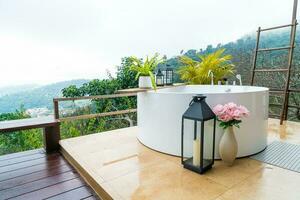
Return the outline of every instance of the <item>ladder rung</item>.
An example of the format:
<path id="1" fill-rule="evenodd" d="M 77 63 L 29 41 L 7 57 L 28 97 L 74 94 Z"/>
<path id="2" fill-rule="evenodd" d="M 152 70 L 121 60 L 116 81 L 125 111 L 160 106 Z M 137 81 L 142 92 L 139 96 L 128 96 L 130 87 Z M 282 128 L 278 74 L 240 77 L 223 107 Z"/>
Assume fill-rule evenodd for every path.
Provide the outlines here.
<path id="1" fill-rule="evenodd" d="M 259 69 L 253 70 L 256 72 L 284 72 L 289 70 L 287 69 L 281 68 L 279 69 Z"/>
<path id="2" fill-rule="evenodd" d="M 300 106 L 296 105 L 288 105 L 288 107 L 293 108 L 295 108 L 300 109 Z"/>
<path id="3" fill-rule="evenodd" d="M 271 88 L 270 87 L 269 92 L 274 93 L 284 93 L 285 91 L 281 89 Z"/>
<path id="4" fill-rule="evenodd" d="M 272 27 L 263 29 L 260 29 L 261 32 L 271 30 L 282 28 L 289 27 L 289 26 L 293 26 L 293 24 L 286 24 L 288 25 L 284 25 Z"/>
<path id="5" fill-rule="evenodd" d="M 276 103 L 271 103 L 268 105 L 273 106 L 282 107 L 282 104 Z M 300 109 L 300 106 L 298 105 L 288 105 L 288 107 L 292 108 L 296 108 Z"/>
<path id="6" fill-rule="evenodd" d="M 269 92 L 271 92 L 276 93 L 276 92 L 280 93 L 284 93 L 285 91 L 282 89 L 273 88 L 269 88 Z M 286 92 L 300 92 L 300 89 L 290 89 Z"/>
<path id="7" fill-rule="evenodd" d="M 284 92 L 284 89 L 276 88 L 269 88 L 270 91 L 280 91 Z"/>
<path id="8" fill-rule="evenodd" d="M 300 89 L 289 89 L 289 92 L 300 92 Z"/>
<path id="9" fill-rule="evenodd" d="M 282 104 L 276 103 L 278 104 L 274 103 L 269 103 L 270 106 L 276 106 L 280 107 L 281 106 L 282 108 Z"/>
<path id="10" fill-rule="evenodd" d="M 280 115 L 274 114 L 269 114 L 269 117 L 274 118 L 275 117 L 276 118 L 280 118 Z"/>
<path id="11" fill-rule="evenodd" d="M 291 47 L 292 46 L 288 46 L 284 47 L 272 48 L 258 49 L 256 50 L 258 51 L 270 51 L 279 50 L 290 49 Z"/>

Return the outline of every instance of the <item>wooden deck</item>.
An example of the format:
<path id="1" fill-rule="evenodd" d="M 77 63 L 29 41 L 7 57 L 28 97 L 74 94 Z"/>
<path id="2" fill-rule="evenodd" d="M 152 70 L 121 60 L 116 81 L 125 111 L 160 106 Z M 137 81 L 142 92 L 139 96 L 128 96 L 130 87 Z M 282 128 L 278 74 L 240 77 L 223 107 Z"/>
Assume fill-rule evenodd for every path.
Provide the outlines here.
<path id="1" fill-rule="evenodd" d="M 41 149 L 34 150 L 0 156 L 0 200 L 9 199 L 17 200 L 16 199 L 32 200 L 49 199 L 53 200 L 58 199 L 68 200 L 87 199 L 85 200 L 99 199 L 93 192 L 91 189 L 76 172 L 59 153 L 47 154 Z"/>
<path id="2" fill-rule="evenodd" d="M 300 173 L 294 172 L 264 163 L 249 158 L 237 159 L 233 167 L 229 167 L 221 161 L 216 161 L 212 169 L 203 175 L 200 175 L 185 169 L 181 165 L 180 158 L 160 153 L 152 150 L 139 143 L 136 137 L 138 131 L 138 127 L 131 127 L 98 134 L 93 134 L 80 137 L 61 140 L 62 152 L 71 163 L 76 167 L 102 199 L 129 200 L 170 200 L 258 200 L 300 200 L 300 193 L 298 190 L 300 183 Z M 289 122 L 284 126 L 279 126 L 279 120 L 269 120 L 269 134 L 268 141 L 283 141 L 295 144 L 300 144 L 300 123 Z"/>

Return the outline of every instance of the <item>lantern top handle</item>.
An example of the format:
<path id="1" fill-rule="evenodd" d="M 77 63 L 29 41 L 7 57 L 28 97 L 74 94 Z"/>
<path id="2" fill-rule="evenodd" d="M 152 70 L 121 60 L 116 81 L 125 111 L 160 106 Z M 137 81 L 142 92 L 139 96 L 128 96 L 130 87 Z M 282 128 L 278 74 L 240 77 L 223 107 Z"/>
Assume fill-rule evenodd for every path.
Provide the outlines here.
<path id="1" fill-rule="evenodd" d="M 193 96 L 193 98 L 191 102 L 190 101 L 190 105 L 195 102 L 198 102 L 205 101 L 206 98 L 207 97 L 202 94 L 195 94 L 197 95 Z"/>

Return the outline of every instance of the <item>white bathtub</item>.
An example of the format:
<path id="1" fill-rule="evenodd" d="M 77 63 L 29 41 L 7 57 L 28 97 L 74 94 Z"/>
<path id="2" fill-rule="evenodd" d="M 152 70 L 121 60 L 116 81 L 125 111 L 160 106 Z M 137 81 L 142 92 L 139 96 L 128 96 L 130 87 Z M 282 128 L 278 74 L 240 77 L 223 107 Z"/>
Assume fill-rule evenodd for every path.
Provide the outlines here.
<path id="1" fill-rule="evenodd" d="M 165 153 L 173 155 L 180 156 L 181 150 L 181 121 L 182 115 L 187 108 L 192 98 L 195 94 L 203 94 L 207 97 L 206 102 L 212 107 L 218 104 L 224 104 L 229 102 L 233 102 L 237 104 L 246 106 L 250 112 L 250 116 L 243 120 L 240 129 L 235 128 L 235 133 L 238 143 L 238 157 L 242 157 L 252 155 L 264 150 L 267 144 L 267 131 L 268 109 L 269 93 L 268 88 L 249 86 L 228 86 L 192 85 L 188 85 L 157 90 L 138 93 L 138 138 L 140 142 L 152 149 Z M 219 159 L 218 146 L 221 137 L 224 131 L 219 126 L 216 130 L 216 140 L 215 157 Z M 193 126 L 191 124 L 185 127 L 185 132 L 191 131 Z M 192 148 L 192 144 L 188 144 L 188 153 L 191 154 Z"/>

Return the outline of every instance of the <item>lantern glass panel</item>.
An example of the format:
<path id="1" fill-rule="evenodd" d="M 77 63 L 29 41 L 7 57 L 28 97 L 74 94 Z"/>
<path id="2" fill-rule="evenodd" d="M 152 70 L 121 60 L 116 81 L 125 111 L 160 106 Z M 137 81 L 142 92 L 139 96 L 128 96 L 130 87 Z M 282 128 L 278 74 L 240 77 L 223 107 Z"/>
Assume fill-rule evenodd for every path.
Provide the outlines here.
<path id="1" fill-rule="evenodd" d="M 166 79 L 166 84 L 168 85 L 172 85 L 173 83 L 173 69 L 166 69 L 165 74 L 166 72 L 166 77 L 165 75 Z"/>
<path id="2" fill-rule="evenodd" d="M 214 161 L 214 155 L 213 157 L 214 151 L 213 153 L 214 149 L 215 148 L 211 148 L 215 145 L 213 144 L 214 140 L 214 136 L 213 132 L 214 126 L 214 119 L 210 119 L 212 120 L 205 121 L 204 126 L 204 135 L 203 142 L 204 140 L 203 149 L 203 168 L 205 168 L 212 164 Z"/>
<path id="3" fill-rule="evenodd" d="M 159 69 L 156 75 L 156 85 L 159 86 L 163 86 L 164 84 L 164 75 L 163 74 Z"/>
<path id="4" fill-rule="evenodd" d="M 192 159 L 193 155 L 193 148 L 194 138 L 195 138 L 193 129 L 194 127 L 195 122 L 196 122 L 198 126 L 199 122 L 199 121 L 190 120 L 188 119 L 184 119 L 184 125 L 183 146 L 183 154 L 184 160 L 191 159 Z M 200 133 L 198 130 L 196 133 L 197 139 L 200 139 Z"/>

